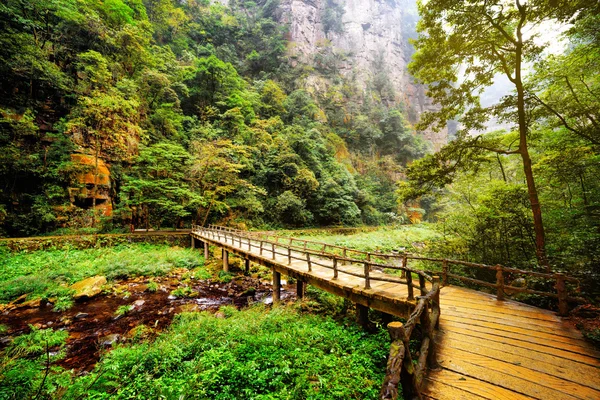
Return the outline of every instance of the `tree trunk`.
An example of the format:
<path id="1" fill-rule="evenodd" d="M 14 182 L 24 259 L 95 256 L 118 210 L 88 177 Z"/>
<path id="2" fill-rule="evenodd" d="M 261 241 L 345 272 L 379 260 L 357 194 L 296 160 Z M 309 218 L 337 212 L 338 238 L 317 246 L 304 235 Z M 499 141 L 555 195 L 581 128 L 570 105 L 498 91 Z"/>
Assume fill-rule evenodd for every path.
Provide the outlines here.
<path id="1" fill-rule="evenodd" d="M 527 141 L 528 125 L 526 118 L 525 95 L 522 79 L 522 34 L 521 29 L 525 19 L 525 6 L 521 5 L 517 2 L 518 7 L 522 17 L 521 21 L 517 29 L 517 37 L 515 71 L 515 78 L 514 83 L 517 90 L 517 104 L 519 131 L 520 142 L 519 143 L 519 150 L 523 163 L 524 172 L 526 180 L 529 198 L 534 221 L 536 255 L 539 265 L 549 272 L 550 268 L 548 262 L 545 249 L 545 235 L 541 209 L 532 169 L 532 162 L 529 154 Z"/>

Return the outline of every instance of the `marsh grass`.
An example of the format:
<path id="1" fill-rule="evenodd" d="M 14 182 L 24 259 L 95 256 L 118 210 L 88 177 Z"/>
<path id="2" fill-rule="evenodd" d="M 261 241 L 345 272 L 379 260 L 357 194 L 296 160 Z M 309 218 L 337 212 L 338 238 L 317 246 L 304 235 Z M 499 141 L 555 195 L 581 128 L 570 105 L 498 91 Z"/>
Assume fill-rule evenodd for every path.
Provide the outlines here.
<path id="1" fill-rule="evenodd" d="M 65 286 L 95 275 L 105 275 L 109 281 L 141 276 L 163 276 L 175 269 L 181 268 L 201 270 L 204 262 L 198 251 L 164 245 L 132 244 L 113 247 L 81 250 L 48 250 L 28 252 L 12 253 L 5 249 L 0 249 L 0 282 L 0 302 L 9 302 L 24 294 L 28 294 L 28 299 L 39 298 L 57 298 L 68 297 Z"/>

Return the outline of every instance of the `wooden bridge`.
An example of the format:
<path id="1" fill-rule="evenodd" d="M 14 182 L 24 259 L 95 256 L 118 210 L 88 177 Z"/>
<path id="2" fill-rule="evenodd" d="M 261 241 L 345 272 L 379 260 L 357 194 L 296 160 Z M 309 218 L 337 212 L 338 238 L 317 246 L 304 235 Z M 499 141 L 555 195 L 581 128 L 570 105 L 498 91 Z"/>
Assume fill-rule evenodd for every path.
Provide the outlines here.
<path id="1" fill-rule="evenodd" d="M 581 399 L 600 400 L 600 352 L 584 341 L 581 334 L 552 312 L 509 300 L 504 300 L 505 293 L 526 292 L 557 299 L 561 315 L 568 313 L 568 303 L 583 300 L 568 294 L 574 280 L 560 274 L 546 274 L 519 270 L 511 268 L 399 254 L 384 254 L 361 251 L 317 242 L 217 227 L 205 228 L 194 226 L 191 234 L 193 248 L 199 240 L 204 243 L 205 257 L 209 258 L 209 245 L 223 249 L 223 269 L 229 271 L 229 255 L 234 254 L 244 258 L 247 270 L 251 261 L 269 267 L 273 272 L 273 299 L 279 301 L 282 274 L 293 277 L 297 280 L 298 296 L 303 297 L 305 284 L 309 284 L 356 302 L 359 321 L 366 323 L 368 307 L 406 319 L 406 323 L 392 322 L 388 326 L 392 342 L 386 375 L 381 392 L 381 399 L 396 399 L 401 387 L 403 399 L 535 399 L 544 400 Z M 555 281 L 556 293 L 506 285 L 503 280 L 508 276 L 528 275 Z M 493 283 L 455 273 L 457 268 L 474 268 L 490 271 L 495 279 Z M 419 269 L 408 267 L 408 260 L 441 264 L 437 276 Z M 454 279 L 495 289 L 495 295 L 448 284 Z M 414 361 L 408 346 L 410 340 L 419 340 L 421 345 Z"/>

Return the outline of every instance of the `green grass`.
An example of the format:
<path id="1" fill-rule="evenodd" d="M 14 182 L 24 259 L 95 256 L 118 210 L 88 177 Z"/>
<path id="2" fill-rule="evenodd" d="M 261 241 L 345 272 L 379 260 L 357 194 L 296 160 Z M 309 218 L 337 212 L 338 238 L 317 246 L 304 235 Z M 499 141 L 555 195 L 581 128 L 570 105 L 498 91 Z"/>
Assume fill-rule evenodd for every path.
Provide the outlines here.
<path id="1" fill-rule="evenodd" d="M 432 243 L 442 239 L 441 234 L 434 229 L 433 225 L 427 224 L 420 224 L 418 225 L 406 225 L 390 228 L 382 228 L 375 231 L 367 232 L 362 232 L 350 235 L 338 235 L 318 234 L 299 237 L 303 239 L 322 242 L 356 249 L 366 251 L 375 251 L 390 252 L 404 247 L 407 251 L 417 253 L 427 249 Z"/>
<path id="2" fill-rule="evenodd" d="M 230 306 L 222 309 L 225 319 L 206 313 L 188 313 L 179 315 L 169 331 L 163 333 L 154 341 L 119 347 L 109 353 L 91 374 L 77 379 L 70 386 L 65 398 L 75 398 L 84 393 L 90 398 L 135 399 L 159 398 L 174 399 L 184 398 L 207 399 L 377 399 L 382 380 L 389 343 L 387 334 L 383 331 L 376 335 L 366 334 L 354 326 L 344 326 L 327 317 L 303 314 L 290 307 L 275 308 L 270 310 L 263 306 L 255 306 L 241 312 Z"/>
<path id="3" fill-rule="evenodd" d="M 105 275 L 109 281 L 140 276 L 162 276 L 176 268 L 186 268 L 191 269 L 203 266 L 203 259 L 197 250 L 179 248 L 162 245 L 132 244 L 106 248 L 79 250 L 49 250 L 29 252 L 12 253 L 5 249 L 0 249 L 0 282 L 0 302 L 8 302 L 24 294 L 28 294 L 28 299 L 43 297 L 53 297 L 61 298 L 69 296 L 64 286 L 95 275 Z"/>

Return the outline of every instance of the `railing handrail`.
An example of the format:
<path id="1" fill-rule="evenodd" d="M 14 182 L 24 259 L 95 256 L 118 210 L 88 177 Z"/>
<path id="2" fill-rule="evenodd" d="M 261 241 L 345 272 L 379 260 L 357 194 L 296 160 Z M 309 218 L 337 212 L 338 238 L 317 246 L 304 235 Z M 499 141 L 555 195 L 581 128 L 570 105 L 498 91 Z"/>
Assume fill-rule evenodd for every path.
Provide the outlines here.
<path id="1" fill-rule="evenodd" d="M 365 289 L 370 289 L 370 281 L 389 281 L 401 284 L 405 284 L 408 286 L 409 300 L 414 300 L 413 288 L 419 289 L 422 293 L 427 290 L 425 286 L 425 281 L 432 282 L 432 277 L 422 271 L 406 267 L 378 263 L 371 261 L 338 256 L 338 255 L 299 247 L 260 238 L 256 238 L 254 234 L 244 231 L 230 228 L 214 226 L 204 227 L 194 225 L 192 228 L 193 232 L 207 232 L 218 237 L 222 235 L 226 241 L 231 239 L 233 242 L 242 238 L 246 240 L 249 246 L 252 247 L 251 241 L 259 242 L 260 254 L 265 250 L 263 245 L 267 244 L 272 246 L 271 251 L 273 256 L 280 255 L 288 258 L 290 263 L 292 259 L 306 261 L 308 257 L 309 268 L 313 264 L 334 270 L 334 275 L 341 273 L 351 275 L 365 279 Z M 401 270 L 405 272 L 405 279 L 400 278 L 392 280 L 393 275 L 386 277 L 384 272 L 381 276 L 371 274 L 371 267 Z M 360 264 L 364 266 L 364 270 L 363 274 L 345 270 L 337 265 L 340 263 Z M 318 262 L 318 259 L 310 259 L 310 256 L 315 256 L 331 260 L 333 266 L 325 265 Z M 291 250 L 302 255 L 302 257 L 293 256 L 290 251 L 286 253 L 276 251 L 281 248 Z M 411 272 L 419 276 L 419 284 L 412 284 Z"/>

